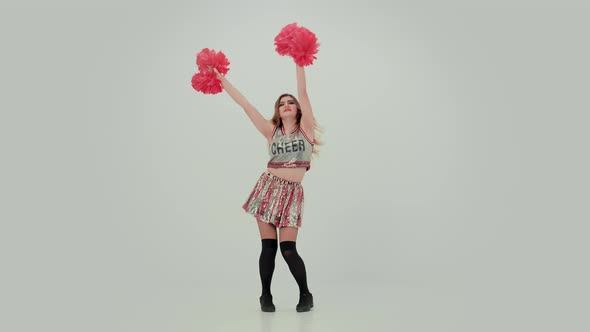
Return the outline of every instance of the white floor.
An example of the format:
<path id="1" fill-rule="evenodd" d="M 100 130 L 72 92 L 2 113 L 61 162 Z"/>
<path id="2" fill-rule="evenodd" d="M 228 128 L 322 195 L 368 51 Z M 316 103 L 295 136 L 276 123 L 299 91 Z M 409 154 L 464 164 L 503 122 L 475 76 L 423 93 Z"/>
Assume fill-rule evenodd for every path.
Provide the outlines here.
<path id="1" fill-rule="evenodd" d="M 561 303 L 555 299 L 543 299 L 543 294 L 516 292 L 512 289 L 487 289 L 486 285 L 465 287 L 438 285 L 408 285 L 314 284 L 315 307 L 311 312 L 298 313 L 294 310 L 298 297 L 295 287 L 276 285 L 274 292 L 276 313 L 264 313 L 259 310 L 257 295 L 258 289 L 249 285 L 230 285 L 212 284 L 205 288 L 183 285 L 163 285 L 159 288 L 139 282 L 135 286 L 121 284 L 119 289 L 103 290 L 101 296 L 89 284 L 87 294 L 77 294 L 78 304 L 71 298 L 42 298 L 28 307 L 29 314 L 21 307 L 21 317 L 7 316 L 2 325 L 9 324 L 10 331 L 110 331 L 172 332 L 255 331 L 307 332 L 348 331 L 434 331 L 438 332 L 535 331 L 586 331 L 581 307 L 574 308 L 570 303 Z"/>
<path id="2" fill-rule="evenodd" d="M 582 316 L 563 310 L 570 305 L 565 303 L 544 302 L 541 296 L 516 293 L 510 290 L 491 290 L 441 286 L 373 285 L 344 284 L 340 285 L 322 285 L 314 290 L 315 307 L 309 313 L 297 313 L 294 308 L 297 301 L 297 294 L 274 291 L 276 313 L 263 313 L 259 311 L 256 300 L 238 291 L 235 298 L 227 297 L 206 305 L 207 296 L 214 297 L 214 290 L 204 292 L 200 302 L 191 304 L 171 317 L 162 317 L 156 323 L 163 324 L 166 319 L 169 326 L 162 325 L 160 330 L 179 331 L 294 331 L 301 332 L 322 331 L 447 331 L 451 332 L 494 331 L 583 331 Z M 149 326 L 143 326 L 142 331 L 149 330 Z"/>
<path id="3" fill-rule="evenodd" d="M 461 280 L 441 278 L 442 272 L 422 275 L 422 280 L 394 280 L 384 283 L 351 280 L 351 275 L 321 275 L 319 266 L 311 264 L 313 255 L 309 254 L 309 285 L 314 297 L 315 306 L 310 313 L 297 313 L 298 289 L 285 264 L 279 258 L 273 281 L 272 290 L 277 311 L 273 313 L 260 312 L 258 300 L 260 288 L 255 262 L 248 268 L 237 269 L 227 265 L 232 274 L 226 272 L 214 274 L 202 264 L 178 265 L 176 269 L 163 269 L 148 260 L 141 266 L 138 259 L 117 261 L 115 256 L 92 269 L 87 264 L 100 264 L 99 260 L 69 260 L 67 265 L 60 266 L 58 261 L 25 271 L 26 265 L 4 270 L 0 303 L 0 331 L 13 332 L 207 332 L 219 331 L 344 332 L 350 331 L 459 332 L 590 331 L 587 315 L 589 309 L 588 292 L 584 282 L 572 273 L 556 270 L 558 274 L 538 273 L 516 274 L 514 269 L 504 269 L 504 273 L 496 275 L 476 275 Z"/>

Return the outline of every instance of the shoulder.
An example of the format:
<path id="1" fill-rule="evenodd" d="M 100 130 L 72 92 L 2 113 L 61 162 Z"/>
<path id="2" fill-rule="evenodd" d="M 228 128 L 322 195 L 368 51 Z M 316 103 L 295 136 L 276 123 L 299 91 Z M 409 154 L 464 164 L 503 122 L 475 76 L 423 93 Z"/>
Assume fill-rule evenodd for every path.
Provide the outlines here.
<path id="1" fill-rule="evenodd" d="M 300 121 L 300 127 L 301 131 L 305 134 L 312 143 L 314 142 L 315 132 L 315 119 L 313 115 L 314 114 L 303 114 Z"/>
<path id="2" fill-rule="evenodd" d="M 275 124 L 271 121 L 273 120 L 268 120 L 268 125 L 269 129 L 267 139 L 269 143 L 271 142 L 275 135 L 277 131 L 277 130 L 281 129 L 278 126 L 278 124 Z"/>
<path id="3" fill-rule="evenodd" d="M 269 123 L 270 123 L 270 127 L 271 129 L 270 133 L 270 137 L 274 137 L 275 133 L 280 130 L 280 128 L 278 124 L 276 124 L 272 123 L 272 119 Z"/>

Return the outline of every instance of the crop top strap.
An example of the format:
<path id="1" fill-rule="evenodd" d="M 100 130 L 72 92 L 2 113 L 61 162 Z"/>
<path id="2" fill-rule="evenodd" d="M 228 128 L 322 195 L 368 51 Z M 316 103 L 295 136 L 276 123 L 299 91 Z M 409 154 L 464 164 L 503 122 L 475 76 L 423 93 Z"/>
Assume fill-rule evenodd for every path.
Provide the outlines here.
<path id="1" fill-rule="evenodd" d="M 278 125 L 278 124 L 274 126 L 271 137 L 273 137 L 274 138 L 278 131 L 280 134 L 280 129 Z"/>
<path id="2" fill-rule="evenodd" d="M 303 135 L 310 144 L 315 145 L 315 140 L 311 140 L 307 134 L 301 126 L 300 125 L 299 129 Z"/>

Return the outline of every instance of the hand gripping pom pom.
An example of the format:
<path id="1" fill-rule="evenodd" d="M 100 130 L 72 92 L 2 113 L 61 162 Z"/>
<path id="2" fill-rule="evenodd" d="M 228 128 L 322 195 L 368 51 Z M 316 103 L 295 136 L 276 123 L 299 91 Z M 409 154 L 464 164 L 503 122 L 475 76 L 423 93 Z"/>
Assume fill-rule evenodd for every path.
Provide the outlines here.
<path id="1" fill-rule="evenodd" d="M 313 32 L 303 27 L 301 27 L 293 33 L 291 41 L 290 54 L 293 58 L 297 65 L 302 66 L 307 66 L 312 64 L 317 57 L 314 55 L 318 53 L 319 44 L 316 36 Z"/>
<path id="2" fill-rule="evenodd" d="M 209 66 L 216 69 L 223 75 L 227 74 L 229 70 L 229 61 L 223 52 L 217 52 L 214 50 L 205 48 L 197 54 L 197 64 L 199 71 L 203 72 L 209 70 Z"/>
<path id="3" fill-rule="evenodd" d="M 290 55 L 291 47 L 291 42 L 293 34 L 299 27 L 298 27 L 297 23 L 292 23 L 283 27 L 279 33 L 274 39 L 275 49 L 280 56 Z"/>
<path id="4" fill-rule="evenodd" d="M 202 71 L 193 75 L 192 80 L 192 87 L 197 91 L 201 92 L 205 94 L 217 94 L 223 91 L 223 87 L 221 81 L 216 76 L 215 72 L 207 70 L 208 71 Z"/>

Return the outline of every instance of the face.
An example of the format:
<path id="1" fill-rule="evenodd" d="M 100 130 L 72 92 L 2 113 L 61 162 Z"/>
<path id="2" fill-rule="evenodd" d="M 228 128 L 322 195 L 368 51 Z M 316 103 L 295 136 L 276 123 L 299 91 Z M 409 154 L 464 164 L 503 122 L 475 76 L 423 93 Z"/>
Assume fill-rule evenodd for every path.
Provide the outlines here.
<path id="1" fill-rule="evenodd" d="M 281 118 L 292 117 L 296 117 L 297 113 L 297 106 L 294 99 L 292 97 L 288 96 L 283 96 L 285 97 L 282 97 L 279 103 L 279 113 L 281 117 Z"/>

